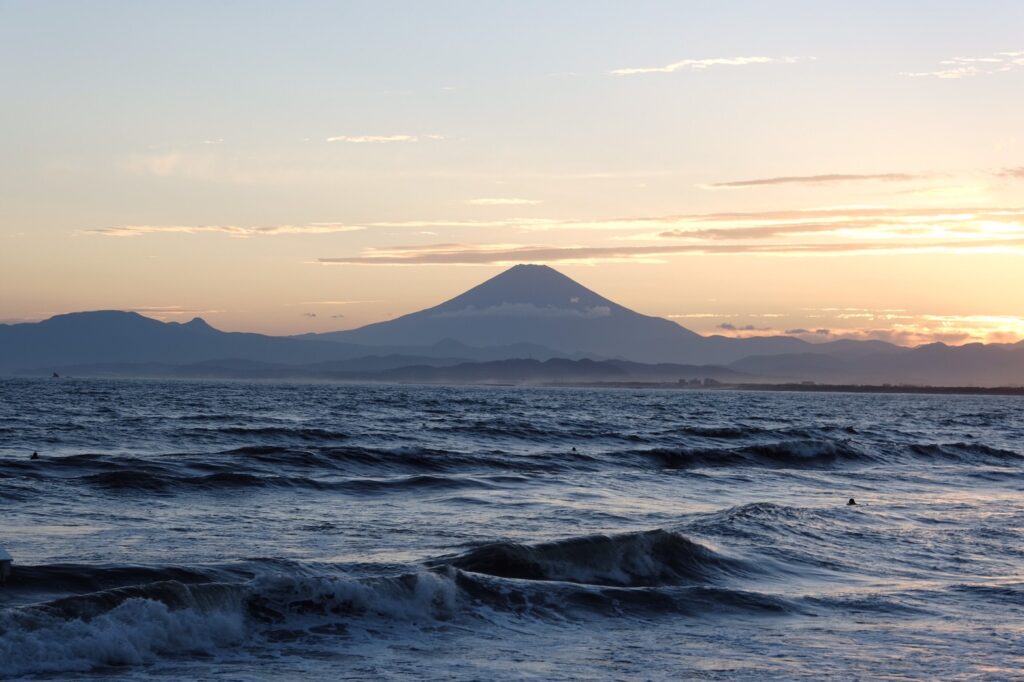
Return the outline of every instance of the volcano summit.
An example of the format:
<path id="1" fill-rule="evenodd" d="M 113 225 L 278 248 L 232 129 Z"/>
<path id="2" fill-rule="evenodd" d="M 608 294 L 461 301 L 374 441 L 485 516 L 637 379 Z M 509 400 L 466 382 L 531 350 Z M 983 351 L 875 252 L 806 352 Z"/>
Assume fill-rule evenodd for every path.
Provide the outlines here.
<path id="1" fill-rule="evenodd" d="M 355 330 L 325 335 L 337 340 L 366 345 L 395 345 L 424 346 L 451 339 L 473 346 L 494 346 L 517 341 L 549 347 L 566 354 L 579 353 L 610 357 L 623 357 L 667 360 L 701 339 L 699 335 L 663 318 L 642 315 L 601 296 L 548 266 L 540 265 L 518 265 L 439 305 L 389 321 L 369 325 Z"/>

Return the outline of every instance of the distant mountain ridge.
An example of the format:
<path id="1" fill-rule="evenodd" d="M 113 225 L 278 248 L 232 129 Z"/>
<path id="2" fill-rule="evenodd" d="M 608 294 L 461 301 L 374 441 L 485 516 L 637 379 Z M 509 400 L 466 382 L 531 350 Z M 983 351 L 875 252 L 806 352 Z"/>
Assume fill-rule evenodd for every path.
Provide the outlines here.
<path id="1" fill-rule="evenodd" d="M 35 323 L 0 326 L 0 368 L 25 369 L 41 366 L 112 362 L 146 362 L 189 363 L 215 358 L 232 357 L 261 361 L 304 362 L 333 359 L 355 350 L 348 346 L 334 346 L 326 342 L 308 342 L 248 333 L 224 332 L 214 329 L 199 317 L 187 323 L 161 322 L 132 312 L 114 311 L 96 311 L 60 315 Z"/>
<path id="2" fill-rule="evenodd" d="M 1013 344 L 969 344 L 962 346 L 951 346 L 941 343 L 928 344 L 894 353 L 872 354 L 845 358 L 825 355 L 792 354 L 752 356 L 730 364 L 733 369 L 767 378 L 808 380 L 830 383 L 867 383 L 871 384 L 902 383 L 919 385 L 960 386 L 1024 386 L 1024 341 Z"/>
<path id="3" fill-rule="evenodd" d="M 416 363 L 439 357 L 461 362 L 470 360 L 483 361 L 495 360 L 518 354 L 543 359 L 560 356 L 559 352 L 534 345 L 522 344 L 507 345 L 489 349 L 470 347 L 450 339 L 422 348 L 371 347 L 348 343 L 217 330 L 198 317 L 187 323 L 163 322 L 132 312 L 118 311 L 94 311 L 59 315 L 40 322 L 0 325 L 0 371 L 51 370 L 70 366 L 135 363 L 190 364 L 213 360 L 235 359 L 269 363 L 296 364 L 343 361 L 392 354 L 406 355 Z"/>
<path id="4" fill-rule="evenodd" d="M 904 383 L 946 385 L 1024 385 L 1024 343 L 952 346 L 936 343 L 909 349 L 878 341 L 846 340 L 815 344 L 791 337 L 758 337 L 742 339 L 700 335 L 666 319 L 639 314 L 595 293 L 547 266 L 518 265 L 439 305 L 394 319 L 347 331 L 286 337 L 216 330 L 199 317 L 187 323 L 161 322 L 132 312 L 100 311 L 59 315 L 37 323 L 0 324 L 0 374 L 40 374 L 69 369 L 84 374 L 191 376 L 329 377 L 374 376 L 374 380 L 475 381 L 485 375 L 513 381 L 517 373 L 547 382 L 559 380 L 555 374 L 615 377 L 630 363 L 629 378 L 671 376 L 679 366 L 701 367 L 706 376 L 742 376 L 753 381 L 817 381 L 833 383 Z"/>

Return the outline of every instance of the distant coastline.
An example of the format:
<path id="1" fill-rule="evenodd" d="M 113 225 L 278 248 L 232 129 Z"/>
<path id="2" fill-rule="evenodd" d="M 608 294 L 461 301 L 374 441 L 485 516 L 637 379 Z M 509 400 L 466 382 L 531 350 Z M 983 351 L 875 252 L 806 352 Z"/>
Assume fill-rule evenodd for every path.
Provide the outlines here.
<path id="1" fill-rule="evenodd" d="M 832 392 L 855 393 L 906 394 L 942 394 L 965 395 L 997 395 L 1024 396 L 1024 387 L 1020 386 L 1014 387 L 962 387 L 883 385 L 804 384 L 755 384 L 730 387 L 736 390 L 748 390 L 790 392 Z"/>
<path id="2" fill-rule="evenodd" d="M 396 378 L 392 379 L 370 376 L 307 376 L 293 375 L 271 376 L 192 376 L 109 374 L 86 374 L 78 376 L 64 375 L 55 380 L 132 380 L 200 382 L 303 383 L 323 384 L 437 386 L 536 388 L 579 388 L 625 390 L 722 391 L 737 392 L 744 391 L 812 393 L 964 395 L 1024 396 L 1024 386 L 989 387 L 873 384 L 832 384 L 807 382 L 795 383 L 724 383 L 713 381 L 619 381 L 495 380 L 461 381 L 448 379 L 424 380 Z M 42 374 L 0 375 L 0 380 L 35 380 L 50 379 Z"/>
<path id="3" fill-rule="evenodd" d="M 990 387 L 955 386 L 899 385 L 837 384 L 801 383 L 762 383 L 740 384 L 694 385 L 664 382 L 611 382 L 565 383 L 559 382 L 543 384 L 554 387 L 651 389 L 672 390 L 785 392 L 816 393 L 904 394 L 978 395 L 1024 396 L 1024 386 Z"/>

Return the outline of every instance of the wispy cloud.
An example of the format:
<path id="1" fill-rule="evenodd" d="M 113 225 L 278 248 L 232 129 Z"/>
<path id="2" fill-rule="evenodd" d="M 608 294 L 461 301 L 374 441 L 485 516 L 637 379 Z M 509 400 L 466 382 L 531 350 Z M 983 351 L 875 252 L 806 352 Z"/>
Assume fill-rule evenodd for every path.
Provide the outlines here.
<path id="1" fill-rule="evenodd" d="M 662 243 L 631 243 L 587 245 L 554 245 L 530 243 L 473 244 L 453 243 L 372 248 L 356 256 L 319 259 L 323 264 L 391 265 L 449 264 L 454 265 L 501 265 L 525 262 L 562 262 L 583 263 L 629 261 L 662 262 L 668 257 L 692 254 L 809 255 L 937 252 L 1024 251 L 1024 208 L 950 208 L 904 209 L 873 207 L 840 208 L 742 213 L 727 213 L 613 220 L 598 224 L 625 225 L 632 229 L 658 227 L 662 230 L 639 238 Z"/>
<path id="2" fill-rule="evenodd" d="M 781 222 L 751 226 L 737 226 L 695 229 L 679 228 L 660 232 L 658 236 L 663 237 L 701 240 L 767 239 L 767 238 L 832 232 L 876 226 L 878 221 L 870 219 L 849 219 L 832 222 Z"/>
<path id="3" fill-rule="evenodd" d="M 1012 315 L 952 315 L 915 314 L 899 316 L 897 320 L 888 315 L 868 315 L 863 321 L 861 326 L 841 326 L 846 320 L 842 318 L 826 321 L 827 327 L 810 326 L 781 329 L 760 328 L 748 329 L 754 325 L 731 325 L 725 322 L 714 329 L 727 336 L 746 337 L 767 334 L 785 334 L 813 342 L 834 341 L 838 340 L 883 341 L 903 346 L 914 346 L 939 342 L 950 344 L 980 343 L 1015 343 L 1024 338 L 1024 318 Z"/>
<path id="4" fill-rule="evenodd" d="M 724 189 L 779 185 L 814 185 L 872 181 L 879 182 L 903 182 L 923 179 L 929 176 L 917 174 L 899 173 L 880 173 L 878 174 L 826 174 L 803 176 L 783 176 L 701 184 L 696 186 L 707 189 Z"/>
<path id="5" fill-rule="evenodd" d="M 723 222 L 749 225 L 780 221 L 800 221 L 833 220 L 851 218 L 876 218 L 893 217 L 911 219 L 947 218 L 951 220 L 968 220 L 978 217 L 1001 217 L 1016 218 L 1024 214 L 1024 208 L 1016 207 L 1005 208 L 995 207 L 929 207 L 925 208 L 913 207 L 863 206 L 848 206 L 739 212 L 724 212 L 700 214 L 686 214 L 678 216 L 667 216 L 660 219 L 664 221 L 682 220 L 699 223 L 719 223 Z"/>
<path id="6" fill-rule="evenodd" d="M 98 228 L 84 231 L 89 234 L 123 237 L 165 233 L 193 234 L 218 233 L 240 237 L 336 233 L 375 229 L 413 230 L 428 234 L 440 229 L 507 229 L 522 233 L 570 230 L 584 232 L 621 232 L 631 241 L 665 238 L 694 241 L 762 240 L 801 235 L 848 235 L 855 232 L 876 238 L 910 237 L 953 238 L 973 238 L 1018 236 L 1024 228 L 1024 208 L 970 207 L 897 208 L 893 207 L 852 206 L 842 207 L 753 212 L 735 212 L 584 219 L 570 218 L 512 218 L 496 220 L 425 220 L 379 221 L 356 224 L 333 222 L 263 226 L 212 225 L 130 225 Z"/>
<path id="7" fill-rule="evenodd" d="M 221 310 L 192 308 L 178 305 L 170 306 L 138 306 L 126 308 L 127 311 L 135 312 L 148 317 L 161 320 L 175 319 L 184 316 L 194 316 L 221 313 Z"/>
<path id="8" fill-rule="evenodd" d="M 202 144 L 209 145 L 216 145 L 224 143 L 224 138 L 214 138 L 210 139 L 203 140 Z"/>
<path id="9" fill-rule="evenodd" d="M 542 201 L 522 198 L 478 198 L 464 201 L 467 205 L 478 206 L 511 206 L 534 205 L 540 204 Z"/>
<path id="10" fill-rule="evenodd" d="M 433 234 L 442 230 L 503 230 L 520 236 L 514 243 L 474 245 L 434 244 L 431 249 L 440 253 L 424 256 L 418 252 L 426 247 L 384 247 L 343 261 L 394 264 L 425 262 L 479 263 L 520 262 L 531 257 L 545 260 L 564 261 L 656 259 L 663 256 L 690 253 L 751 253 L 774 254 L 925 250 L 1016 249 L 1024 234 L 1024 208 L 976 207 L 944 207 L 912 208 L 852 206 L 795 210 L 577 219 L 547 218 L 511 218 L 500 220 L 418 220 L 370 222 L 354 224 L 336 222 L 258 226 L 218 225 L 129 225 L 95 228 L 83 233 L 112 237 L 135 237 L 152 234 L 220 234 L 241 238 L 288 235 L 318 235 L 369 230 L 407 230 L 409 234 Z M 547 232 L 577 232 L 599 242 L 575 246 L 547 246 L 537 236 Z M 666 247 L 665 240 L 676 243 Z"/>
<path id="11" fill-rule="evenodd" d="M 369 227 L 408 229 L 443 228 L 489 228 L 516 227 L 542 229 L 556 228 L 573 222 L 560 219 L 540 218 L 509 218 L 507 219 L 485 220 L 476 220 L 458 219 L 386 221 L 379 221 L 365 224 Z"/>
<path id="12" fill-rule="evenodd" d="M 558 183 L 615 183 L 625 180 L 646 180 L 651 178 L 672 176 L 672 172 L 664 170 L 646 170 L 624 171 L 598 170 L 587 172 L 547 170 L 457 170 L 437 167 L 419 168 L 400 166 L 383 169 L 372 169 L 357 165 L 339 165 L 335 163 L 297 163 L 294 159 L 271 155 L 248 154 L 242 155 L 216 154 L 218 147 L 205 147 L 202 152 L 186 152 L 178 151 L 128 155 L 119 161 L 121 169 L 134 175 L 184 179 L 198 182 L 279 186 L 334 186 L 340 183 L 371 180 L 397 181 L 418 180 L 467 180 L 477 182 L 507 181 L 512 179 Z M 417 137 L 417 140 L 441 140 L 445 137 L 439 135 Z"/>
<path id="13" fill-rule="evenodd" d="M 317 301 L 303 302 L 298 305 L 317 305 L 334 306 L 345 305 L 366 304 L 379 303 L 383 301 L 379 299 L 372 300 L 335 300 Z"/>
<path id="14" fill-rule="evenodd" d="M 151 234 L 225 234 L 233 237 L 244 238 L 262 236 L 327 234 L 365 230 L 365 227 L 336 223 L 311 223 L 302 225 L 280 225 L 249 227 L 230 225 L 130 225 L 106 227 L 84 230 L 83 233 L 113 237 L 135 237 Z"/>
<path id="15" fill-rule="evenodd" d="M 690 244 L 671 246 L 561 246 L 531 245 L 501 246 L 481 244 L 465 245 L 447 245 L 443 248 L 429 247 L 399 247 L 372 249 L 358 256 L 349 257 L 319 258 L 318 262 L 327 265 L 476 265 L 503 266 L 521 263 L 564 263 L 587 264 L 634 261 L 654 263 L 665 262 L 665 257 L 691 255 L 765 255 L 788 256 L 940 252 L 959 253 L 970 251 L 1003 252 L 1024 252 L 1024 236 L 1006 239 L 909 241 L 897 243 L 861 242 L 764 244 L 737 243 L 733 244 Z"/>
<path id="16" fill-rule="evenodd" d="M 1021 167 L 1006 168 L 996 174 L 1001 177 L 1015 178 L 1024 179 L 1024 166 L 1019 166 Z"/>
<path id="17" fill-rule="evenodd" d="M 413 142 L 417 142 L 422 139 L 435 140 L 439 140 L 444 139 L 442 135 L 433 134 L 427 135 L 391 134 L 389 135 L 343 135 L 328 137 L 326 141 L 332 143 L 372 144 Z"/>
<path id="18" fill-rule="evenodd" d="M 974 342 L 997 343 L 1012 343 L 1024 338 L 1024 317 L 1017 315 L 966 315 L 915 313 L 902 309 L 875 309 L 855 307 L 832 307 L 828 308 L 803 308 L 782 314 L 738 313 L 719 314 L 701 313 L 667 316 L 671 318 L 687 318 L 685 324 L 698 331 L 737 338 L 771 335 L 795 336 L 814 343 L 846 339 L 857 340 L 879 340 L 905 346 L 939 342 L 957 344 Z M 787 323 L 769 327 L 760 319 L 766 317 L 784 318 Z"/>
<path id="19" fill-rule="evenodd" d="M 876 206 L 821 207 L 819 208 L 753 212 L 727 212 L 703 214 L 677 214 L 650 216 L 631 216 L 600 218 L 550 218 L 542 217 L 477 220 L 412 220 L 363 223 L 366 228 L 418 229 L 467 228 L 506 228 L 524 232 L 569 231 L 649 232 L 655 235 L 668 236 L 690 235 L 698 230 L 721 230 L 722 234 L 708 232 L 704 235 L 709 238 L 726 235 L 726 230 L 738 230 L 742 228 L 773 228 L 764 232 L 787 233 L 848 229 L 882 224 L 894 220 L 912 224 L 929 223 L 942 224 L 965 223 L 981 220 L 1002 221 L 1018 221 L 1024 208 L 947 207 L 943 208 L 903 208 Z M 736 237 L 743 236 L 739 231 L 731 233 Z M 674 230 L 680 234 L 665 234 Z"/>
<path id="20" fill-rule="evenodd" d="M 660 232 L 659 236 L 694 240 L 759 239 L 816 233 L 851 234 L 855 232 L 881 239 L 917 237 L 959 239 L 1014 236 L 1024 236 L 1024 208 L 947 207 L 943 208 L 914 208 L 858 207 L 854 206 L 803 210 L 723 213 L 675 217 L 673 228 Z"/>
<path id="21" fill-rule="evenodd" d="M 1005 72 L 1024 67 L 1024 51 L 1005 51 L 982 57 L 956 57 L 939 62 L 940 68 L 928 71 L 912 72 L 900 72 L 904 76 L 918 78 L 960 79 Z"/>
<path id="22" fill-rule="evenodd" d="M 735 314 L 729 313 L 676 313 L 663 316 L 671 319 L 715 319 L 735 316 Z"/>
<path id="23" fill-rule="evenodd" d="M 794 57 L 790 56 L 778 57 L 752 56 L 737 57 L 693 59 L 686 59 L 661 66 L 620 68 L 608 72 L 613 75 L 635 75 L 659 73 L 670 73 L 687 70 L 692 71 L 700 71 L 719 66 L 743 66 L 765 64 L 793 64 L 814 59 L 814 57 Z"/>

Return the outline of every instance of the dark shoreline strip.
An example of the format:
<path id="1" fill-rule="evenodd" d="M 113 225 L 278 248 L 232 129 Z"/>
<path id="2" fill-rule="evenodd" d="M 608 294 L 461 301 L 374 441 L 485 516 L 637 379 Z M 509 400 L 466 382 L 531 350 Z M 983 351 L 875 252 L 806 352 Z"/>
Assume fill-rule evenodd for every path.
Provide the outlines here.
<path id="1" fill-rule="evenodd" d="M 973 395 L 1024 396 L 1024 387 L 976 387 L 966 386 L 952 387 L 919 385 L 886 385 L 823 384 L 811 383 L 760 384 L 724 384 L 700 386 L 684 385 L 666 382 L 616 382 L 558 383 L 530 384 L 535 386 L 587 388 L 660 389 L 703 391 L 746 391 L 781 392 L 838 393 L 902 394 Z M 516 384 L 501 384 L 508 386 Z"/>

